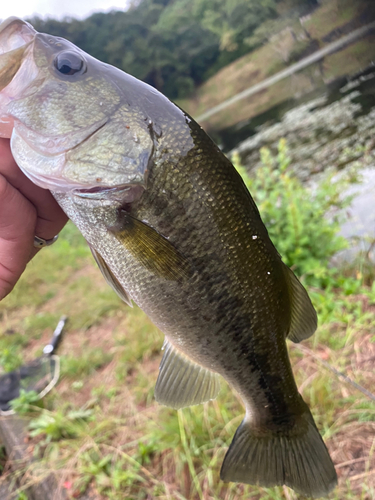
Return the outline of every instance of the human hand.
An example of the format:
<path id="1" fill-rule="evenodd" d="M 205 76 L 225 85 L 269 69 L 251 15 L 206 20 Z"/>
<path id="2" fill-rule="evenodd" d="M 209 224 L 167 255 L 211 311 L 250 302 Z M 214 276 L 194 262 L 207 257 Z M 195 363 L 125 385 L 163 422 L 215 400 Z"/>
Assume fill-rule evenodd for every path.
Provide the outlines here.
<path id="1" fill-rule="evenodd" d="M 39 251 L 34 246 L 34 235 L 47 240 L 52 238 L 59 233 L 67 221 L 67 217 L 54 199 L 50 192 L 35 185 L 25 176 L 15 163 L 10 150 L 10 140 L 0 138 L 0 300 L 10 293 L 23 272 L 27 263 Z"/>

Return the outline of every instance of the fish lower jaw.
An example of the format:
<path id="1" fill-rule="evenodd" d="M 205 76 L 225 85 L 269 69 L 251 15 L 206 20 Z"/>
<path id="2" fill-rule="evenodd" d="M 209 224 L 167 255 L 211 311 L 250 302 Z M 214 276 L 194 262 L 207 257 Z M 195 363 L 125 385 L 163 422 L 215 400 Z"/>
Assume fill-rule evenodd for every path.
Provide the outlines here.
<path id="1" fill-rule="evenodd" d="M 101 186 L 90 184 L 86 184 L 70 181 L 62 176 L 50 175 L 44 175 L 28 168 L 24 168 L 21 163 L 20 168 L 27 177 L 35 184 L 42 188 L 58 193 L 69 193 L 84 198 L 100 199 L 110 192 L 123 192 L 131 190 L 131 186 L 114 186 L 116 187 Z"/>

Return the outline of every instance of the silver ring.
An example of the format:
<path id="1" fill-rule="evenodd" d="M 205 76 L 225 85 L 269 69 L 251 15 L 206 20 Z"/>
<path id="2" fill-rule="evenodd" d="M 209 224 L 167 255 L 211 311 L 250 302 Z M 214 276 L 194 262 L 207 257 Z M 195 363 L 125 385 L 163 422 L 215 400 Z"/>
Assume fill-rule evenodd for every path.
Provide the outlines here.
<path id="1" fill-rule="evenodd" d="M 54 238 L 48 240 L 41 238 L 37 236 L 34 236 L 34 247 L 39 249 L 44 247 L 49 246 L 56 242 L 57 238 L 58 240 L 59 235 L 57 233 L 57 235 L 53 237 Z"/>

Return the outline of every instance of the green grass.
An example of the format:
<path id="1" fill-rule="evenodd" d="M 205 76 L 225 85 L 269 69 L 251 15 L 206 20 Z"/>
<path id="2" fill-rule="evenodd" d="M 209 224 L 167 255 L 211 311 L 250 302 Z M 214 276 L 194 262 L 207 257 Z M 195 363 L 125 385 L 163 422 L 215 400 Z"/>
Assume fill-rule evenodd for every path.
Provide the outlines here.
<path id="1" fill-rule="evenodd" d="M 67 355 L 62 358 L 61 369 L 61 375 L 68 378 L 75 379 L 79 377 L 89 376 L 92 373 L 109 363 L 113 358 L 113 354 L 106 352 L 99 348 L 90 348 L 86 349 L 83 347 L 77 355 Z"/>
<path id="2" fill-rule="evenodd" d="M 60 288 L 66 284 L 74 271 L 82 267 L 84 260 L 88 258 L 90 252 L 81 235 L 79 235 L 72 224 L 68 224 L 61 233 L 60 239 L 50 248 L 48 253 L 41 252 L 29 263 L 24 275 L 25 279 L 19 281 L 17 285 L 13 291 L 4 301 L 0 302 L 0 315 L 7 311 L 7 314 L 16 308 L 41 306 L 55 296 Z"/>

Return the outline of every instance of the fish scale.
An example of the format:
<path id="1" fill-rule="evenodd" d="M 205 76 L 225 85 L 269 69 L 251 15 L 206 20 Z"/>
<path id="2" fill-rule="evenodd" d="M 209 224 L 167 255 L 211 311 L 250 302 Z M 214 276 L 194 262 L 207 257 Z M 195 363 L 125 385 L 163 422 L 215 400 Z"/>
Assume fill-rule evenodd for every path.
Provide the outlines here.
<path id="1" fill-rule="evenodd" d="M 165 335 L 164 352 L 155 389 L 156 400 L 175 409 L 215 399 L 220 389 L 219 374 L 240 394 L 246 412 L 225 457 L 221 471 L 221 479 L 265 486 L 286 485 L 305 495 L 316 497 L 328 494 L 337 482 L 335 469 L 308 407 L 298 392 L 288 356 L 286 337 L 298 343 L 313 334 L 317 325 L 316 313 L 305 290 L 273 246 L 253 199 L 233 166 L 194 120 L 154 89 L 121 71 L 94 59 L 66 40 L 37 33 L 30 25 L 12 17 L 0 25 L 0 39 L 7 40 L 0 58 L 0 136 L 11 135 L 12 154 L 23 172 L 35 183 L 50 190 L 60 205 L 84 236 L 106 280 L 128 305 L 133 301 L 140 306 Z"/>

